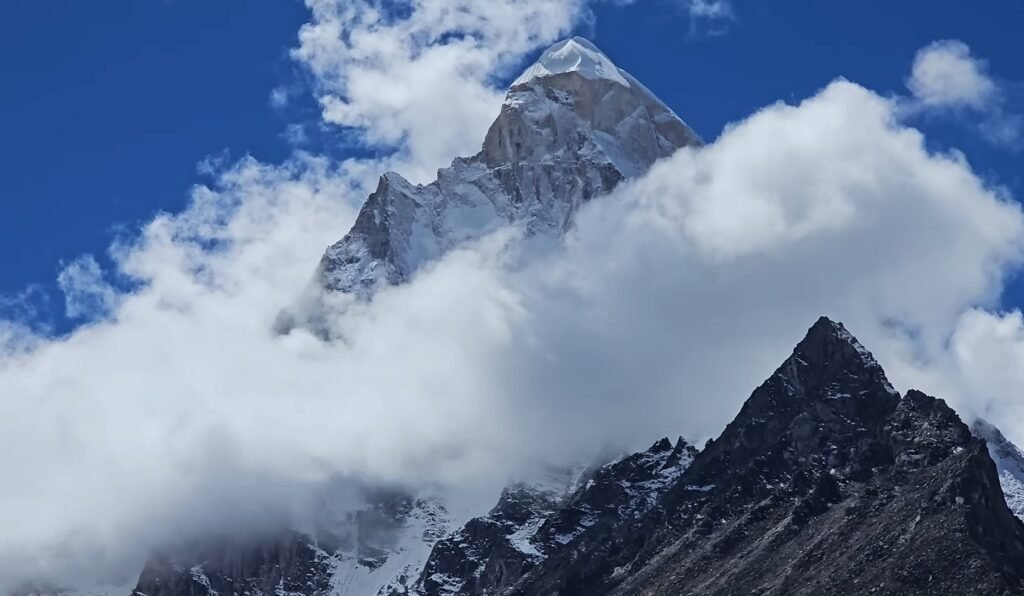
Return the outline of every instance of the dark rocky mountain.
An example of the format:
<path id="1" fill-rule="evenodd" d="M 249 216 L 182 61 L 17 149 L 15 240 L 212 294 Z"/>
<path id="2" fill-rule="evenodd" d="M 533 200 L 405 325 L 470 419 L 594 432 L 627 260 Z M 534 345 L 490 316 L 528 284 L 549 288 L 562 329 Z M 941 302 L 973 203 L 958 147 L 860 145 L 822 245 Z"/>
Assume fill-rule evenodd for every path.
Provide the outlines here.
<path id="1" fill-rule="evenodd" d="M 277 593 L 326 594 L 330 588 L 331 567 L 329 558 L 304 536 L 290 532 L 263 536 L 209 539 L 174 550 L 158 552 L 151 557 L 140 577 L 135 591 L 150 596 L 176 596 L 183 595 L 204 596 L 214 594 L 273 594 Z"/>
<path id="2" fill-rule="evenodd" d="M 680 438 L 675 445 L 663 438 L 646 451 L 630 455 L 593 469 L 584 471 L 575 483 L 577 487 L 567 493 L 549 495 L 547 499 L 538 499 L 535 490 L 527 486 L 515 485 L 505 490 L 497 505 L 487 516 L 475 519 L 436 544 L 417 583 L 408 591 L 392 593 L 438 596 L 456 594 L 500 594 L 514 586 L 526 573 L 538 567 L 549 555 L 560 552 L 575 541 L 584 531 L 599 526 L 619 526 L 639 519 L 653 508 L 664 491 L 673 484 L 692 461 L 697 451 Z"/>
<path id="3" fill-rule="evenodd" d="M 1006 506 L 995 465 L 986 447 L 943 401 L 913 390 L 901 398 L 890 386 L 879 364 L 842 326 L 822 317 L 780 368 L 750 396 L 733 422 L 701 451 L 639 517 L 620 515 L 578 525 L 572 540 L 545 553 L 545 558 L 507 588 L 495 592 L 459 590 L 452 594 L 562 595 L 647 594 L 1024 594 L 1024 526 Z M 626 506 L 627 500 L 620 498 L 611 508 Z"/>

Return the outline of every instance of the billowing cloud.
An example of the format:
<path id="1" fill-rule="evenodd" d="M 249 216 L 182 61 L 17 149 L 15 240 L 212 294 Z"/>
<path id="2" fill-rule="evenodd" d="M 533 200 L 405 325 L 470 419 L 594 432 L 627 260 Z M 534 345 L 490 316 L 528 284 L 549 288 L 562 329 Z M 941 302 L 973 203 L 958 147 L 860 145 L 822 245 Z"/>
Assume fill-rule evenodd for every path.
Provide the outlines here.
<path id="1" fill-rule="evenodd" d="M 380 159 L 331 162 L 305 154 L 273 167 L 248 158 L 219 171 L 216 185 L 195 187 L 188 210 L 161 215 L 112 250 L 116 275 L 132 280 L 131 290 L 111 290 L 87 259 L 68 278 L 69 295 L 99 300 L 109 314 L 63 338 L 42 339 L 0 324 L 0 431 L 9 446 L 0 462 L 5 488 L 0 498 L 0 584 L 42 574 L 58 580 L 130 568 L 155 545 L 201 532 L 278 516 L 301 515 L 310 495 L 337 477 L 365 482 L 402 482 L 460 491 L 487 488 L 526 460 L 570 456 L 682 432 L 694 440 L 716 434 L 757 383 L 767 376 L 820 313 L 843 320 L 874 350 L 901 388 L 919 384 L 968 409 L 1012 422 L 1014 375 L 993 376 L 969 355 L 1020 342 L 1020 316 L 992 314 L 1005 275 L 1019 263 L 1024 223 L 1018 205 L 975 175 L 962 155 L 930 152 L 920 132 L 901 123 L 899 104 L 852 83 L 839 80 L 798 105 L 776 104 L 734 124 L 705 149 L 684 149 L 639 179 L 584 208 L 565 248 L 523 267 L 515 256 L 517 230 L 506 230 L 450 254 L 404 286 L 385 289 L 369 304 L 347 303 L 333 322 L 346 340 L 327 343 L 299 329 L 283 337 L 270 332 L 277 313 L 306 288 L 323 248 L 343 234 L 381 167 L 399 164 L 422 176 L 457 152 L 474 152 L 500 101 L 494 83 L 524 52 L 563 32 L 581 13 L 577 3 L 528 0 L 514 11 L 489 3 L 416 2 L 401 16 L 379 14 L 372 3 L 309 0 L 314 16 L 295 53 L 321 81 L 326 118 L 360 130 L 367 142 L 396 151 Z M 446 106 L 418 91 L 432 84 Z M 1024 427 L 1004 428 L 1018 438 Z"/>
<path id="2" fill-rule="evenodd" d="M 389 10 L 370 0 L 306 0 L 314 19 L 299 32 L 300 44 L 292 55 L 312 72 L 319 83 L 324 120 L 357 131 L 361 140 L 379 148 L 399 149 L 396 158 L 405 162 L 398 166 L 415 182 L 430 180 L 438 168 L 448 164 L 453 156 L 476 153 L 487 128 L 497 114 L 502 94 L 495 86 L 502 77 L 508 78 L 525 53 L 565 35 L 584 13 L 585 0 L 519 0 L 515 2 L 476 2 L 472 0 L 411 0 Z"/>
<path id="3" fill-rule="evenodd" d="M 1024 224 L 1019 206 L 978 178 L 960 155 L 930 153 L 920 132 L 897 121 L 900 104 L 847 81 L 838 81 L 796 106 L 777 103 L 730 127 L 715 142 L 700 150 L 686 149 L 656 165 L 648 175 L 585 208 L 566 252 L 536 268 L 525 310 L 537 319 L 526 336 L 535 350 L 522 349 L 529 370 L 517 372 L 518 391 L 567 404 L 564 414 L 586 439 L 599 419 L 607 425 L 598 432 L 608 438 L 632 423 L 640 436 L 681 432 L 694 438 L 715 434 L 733 416 L 751 390 L 779 364 L 815 317 L 823 313 L 843 321 L 872 348 L 902 390 L 916 385 L 965 405 L 976 397 L 947 380 L 961 374 L 948 354 L 948 339 L 973 306 L 996 304 L 1004 273 L 1019 262 Z M 949 368 L 946 380 L 917 374 L 935 367 Z M 572 417 L 573 410 L 593 413 L 593 417 Z"/>
<path id="4" fill-rule="evenodd" d="M 918 387 L 948 398 L 969 417 L 984 411 L 1020 437 L 1013 413 L 1016 388 L 1000 385 L 1001 392 L 972 390 L 979 369 L 950 347 L 964 341 L 964 326 L 984 308 L 998 305 L 1004 276 L 1020 264 L 1024 223 L 1019 206 L 1005 191 L 980 179 L 961 154 L 930 152 L 921 132 L 900 122 L 902 103 L 840 80 L 799 105 L 776 104 L 733 126 L 707 148 L 683 151 L 657 165 L 647 176 L 584 208 L 566 251 L 509 276 L 505 283 L 521 300 L 528 324 L 512 335 L 516 340 L 499 370 L 509 377 L 492 389 L 509 388 L 506 402 L 522 404 L 523 412 L 557 422 L 558 434 L 538 419 L 523 425 L 533 445 L 557 450 L 575 442 L 593 445 L 597 437 L 613 442 L 681 432 L 695 438 L 714 434 L 737 410 L 748 391 L 773 370 L 818 313 L 843 319 L 874 349 L 900 388 Z"/>

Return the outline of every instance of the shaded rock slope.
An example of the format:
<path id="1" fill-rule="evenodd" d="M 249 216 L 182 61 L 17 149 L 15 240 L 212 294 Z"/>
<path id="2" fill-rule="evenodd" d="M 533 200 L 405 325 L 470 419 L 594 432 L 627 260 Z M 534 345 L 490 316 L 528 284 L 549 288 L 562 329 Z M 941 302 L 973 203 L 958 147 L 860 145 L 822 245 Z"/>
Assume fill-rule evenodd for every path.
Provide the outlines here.
<path id="1" fill-rule="evenodd" d="M 976 437 L 945 402 L 916 391 L 897 396 L 872 356 L 840 324 L 821 318 L 781 367 L 751 395 L 734 421 L 702 451 L 639 521 L 626 519 L 583 529 L 575 540 L 551 555 L 502 593 L 522 595 L 679 594 L 1024 594 L 1024 527 L 1006 505 L 996 467 L 983 440 Z"/>
<path id="2" fill-rule="evenodd" d="M 567 229 L 578 206 L 613 189 L 622 180 L 645 172 L 654 162 L 684 146 L 703 143 L 683 121 L 629 74 L 619 69 L 587 40 L 577 37 L 555 45 L 511 87 L 496 120 L 486 134 L 481 151 L 473 157 L 456 159 L 450 167 L 439 171 L 437 180 L 427 185 L 413 185 L 395 172 L 386 173 L 360 212 L 351 231 L 325 253 L 317 276 L 327 290 L 367 294 L 380 283 L 399 283 L 407 280 L 420 268 L 461 243 L 479 238 L 505 224 L 519 225 L 530 236 L 558 237 Z"/>
<path id="3" fill-rule="evenodd" d="M 990 454 L 996 465 L 1007 502 L 1011 510 L 1020 518 L 1024 519 L 1024 452 L 1004 436 L 996 427 L 984 420 L 977 420 L 972 426 L 973 433 L 987 442 Z"/>

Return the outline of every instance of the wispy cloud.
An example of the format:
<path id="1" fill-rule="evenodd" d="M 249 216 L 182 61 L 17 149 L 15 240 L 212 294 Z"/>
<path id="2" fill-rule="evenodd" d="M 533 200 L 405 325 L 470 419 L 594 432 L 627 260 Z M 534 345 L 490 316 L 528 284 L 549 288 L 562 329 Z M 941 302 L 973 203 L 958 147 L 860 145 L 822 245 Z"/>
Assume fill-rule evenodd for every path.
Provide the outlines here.
<path id="1" fill-rule="evenodd" d="M 75 319 L 92 320 L 104 318 L 115 308 L 120 297 L 117 291 L 104 279 L 102 271 L 98 263 L 92 255 L 86 255 L 76 259 L 64 267 L 58 276 L 57 281 L 65 299 L 65 311 L 68 317 Z"/>
<path id="2" fill-rule="evenodd" d="M 735 18 L 735 13 L 732 4 L 727 0 L 684 0 L 683 3 L 691 17 L 696 19 L 721 20 L 731 20 Z"/>
<path id="3" fill-rule="evenodd" d="M 1006 103 L 1006 86 L 990 75 L 988 65 L 985 61 L 973 55 L 968 45 L 958 40 L 941 40 L 922 48 L 917 54 L 907 84 L 917 102 L 916 109 L 951 113 L 976 119 L 978 131 L 991 143 L 1013 148 L 1019 147 L 1024 137 L 1024 117 L 1008 110 Z"/>
<path id="4" fill-rule="evenodd" d="M 680 10 L 687 18 L 689 22 L 689 34 L 694 37 L 707 36 L 717 36 L 726 34 L 737 19 L 737 15 L 732 0 L 662 0 L 662 4 L 670 10 Z M 605 0 L 620 5 L 629 5 L 636 4 L 638 0 Z"/>
<path id="5" fill-rule="evenodd" d="M 270 94 L 268 99 L 270 106 L 276 109 L 284 109 L 289 105 L 291 98 L 291 90 L 285 86 L 278 86 L 273 89 Z"/>

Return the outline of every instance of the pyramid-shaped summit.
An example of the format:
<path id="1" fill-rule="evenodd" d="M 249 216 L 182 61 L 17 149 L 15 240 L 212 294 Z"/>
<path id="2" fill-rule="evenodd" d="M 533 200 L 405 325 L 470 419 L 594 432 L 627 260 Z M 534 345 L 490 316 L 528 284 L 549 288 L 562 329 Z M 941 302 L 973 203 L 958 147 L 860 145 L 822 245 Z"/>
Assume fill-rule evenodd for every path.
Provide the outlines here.
<path id="1" fill-rule="evenodd" d="M 845 595 L 929 596 L 935 594 L 1024 594 L 1024 527 L 1007 507 L 996 470 L 984 445 L 943 401 L 913 390 L 902 398 L 893 392 L 878 364 L 842 324 L 821 318 L 774 375 L 753 392 L 734 421 L 718 437 L 669 476 L 668 487 L 617 475 L 612 483 L 587 482 L 533 534 L 539 554 L 517 578 L 483 572 L 479 576 L 509 587 L 498 590 L 434 591 L 412 592 L 423 596 L 500 594 L 531 596 L 554 594 L 622 595 L 681 594 L 791 596 Z M 616 467 L 614 463 L 599 469 L 592 478 L 598 479 Z M 638 513 L 633 506 L 638 496 L 649 504 Z M 535 538 L 554 535 L 558 539 L 541 543 Z M 657 443 L 651 452 L 662 452 L 665 446 Z"/>
<path id="2" fill-rule="evenodd" d="M 363 206 L 351 231 L 324 252 L 312 291 L 304 304 L 283 316 L 278 326 L 284 329 L 297 325 L 316 325 L 317 304 L 322 291 L 347 293 L 368 299 L 381 284 L 402 284 L 425 266 L 456 247 L 508 225 L 521 227 L 527 238 L 559 239 L 571 225 L 579 206 L 612 190 L 623 180 L 643 174 L 653 163 L 683 147 L 703 144 L 700 138 L 668 107 L 588 41 L 574 37 L 551 46 L 512 86 L 497 118 L 487 132 L 480 152 L 468 158 L 456 158 L 450 167 L 439 170 L 437 180 L 425 185 L 414 185 L 395 172 L 386 173 Z"/>
<path id="3" fill-rule="evenodd" d="M 828 397 L 837 397 L 842 395 L 863 396 L 880 388 L 879 393 L 887 393 L 894 396 L 898 395 L 889 382 L 882 368 L 869 351 L 840 323 L 823 316 L 818 319 L 778 372 L 797 390 L 807 393 L 808 385 L 812 385 L 812 392 L 819 389 L 818 384 L 822 384 L 824 394 Z M 851 379 L 861 379 L 873 385 L 870 390 L 866 387 L 856 388 L 848 386 Z M 805 371 L 812 377 L 800 380 L 793 376 Z"/>

